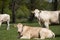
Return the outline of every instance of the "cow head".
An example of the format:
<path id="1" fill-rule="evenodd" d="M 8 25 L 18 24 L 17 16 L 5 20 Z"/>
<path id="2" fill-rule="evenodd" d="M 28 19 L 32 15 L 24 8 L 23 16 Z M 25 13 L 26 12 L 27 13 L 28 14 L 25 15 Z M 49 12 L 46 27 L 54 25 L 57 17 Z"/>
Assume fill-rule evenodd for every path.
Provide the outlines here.
<path id="1" fill-rule="evenodd" d="M 17 25 L 18 31 L 18 35 L 19 33 L 18 37 L 19 39 L 22 35 L 21 34 L 23 31 L 23 26 L 24 28 L 23 24 L 19 23 Z"/>
<path id="2" fill-rule="evenodd" d="M 38 16 L 41 11 L 37 9 L 36 9 L 33 11 L 31 12 L 34 13 L 35 17 L 39 17 Z"/>
<path id="3" fill-rule="evenodd" d="M 23 28 L 23 24 L 19 23 L 17 24 L 18 32 L 22 32 Z"/>

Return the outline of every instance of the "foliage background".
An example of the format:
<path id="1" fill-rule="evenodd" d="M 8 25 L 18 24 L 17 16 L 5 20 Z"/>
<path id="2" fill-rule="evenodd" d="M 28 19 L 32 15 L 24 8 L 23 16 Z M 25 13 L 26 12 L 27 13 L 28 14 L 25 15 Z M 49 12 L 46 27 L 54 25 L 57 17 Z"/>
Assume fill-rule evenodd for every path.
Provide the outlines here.
<path id="1" fill-rule="evenodd" d="M 15 2 L 15 10 L 16 16 L 16 20 L 22 18 L 29 18 L 31 5 L 34 6 L 34 9 L 39 8 L 37 9 L 44 10 L 52 10 L 53 8 L 52 2 L 49 2 L 45 0 L 33 0 L 33 4 L 31 4 L 31 0 L 14 0 Z M 12 12 L 11 8 L 12 4 L 11 6 L 12 0 L 2 0 L 4 1 L 0 0 L 0 14 L 1 12 L 2 6 L 2 2 L 4 2 L 4 13 L 10 14 L 10 15 L 12 19 Z M 58 0 L 58 5 L 57 10 L 60 10 L 60 0 Z M 31 9 L 31 11 L 32 11 L 32 10 Z"/>

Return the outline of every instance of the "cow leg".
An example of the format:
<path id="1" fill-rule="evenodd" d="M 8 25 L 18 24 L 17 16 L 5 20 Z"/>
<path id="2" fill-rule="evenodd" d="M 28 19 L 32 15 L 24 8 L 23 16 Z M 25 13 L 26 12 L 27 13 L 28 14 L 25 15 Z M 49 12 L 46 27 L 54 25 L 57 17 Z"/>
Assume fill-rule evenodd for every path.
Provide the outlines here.
<path id="1" fill-rule="evenodd" d="M 44 32 L 40 32 L 40 39 L 45 39 L 45 35 Z"/>
<path id="2" fill-rule="evenodd" d="M 38 21 L 39 25 L 42 26 L 41 22 Z"/>
<path id="3" fill-rule="evenodd" d="M 0 28 L 2 23 L 3 22 L 0 22 Z"/>
<path id="4" fill-rule="evenodd" d="M 49 24 L 50 23 L 46 22 L 44 23 L 45 27 L 49 29 Z"/>
<path id="5" fill-rule="evenodd" d="M 40 26 L 44 27 L 45 28 L 44 22 L 41 20 L 38 21 L 38 22 Z"/>
<path id="6" fill-rule="evenodd" d="M 8 27 L 7 25 L 7 30 L 9 30 L 9 25 L 10 27 L 9 21 L 7 21 Z"/>
<path id="7" fill-rule="evenodd" d="M 30 37 L 24 36 L 22 36 L 21 39 L 30 39 Z"/>
<path id="8" fill-rule="evenodd" d="M 21 39 L 31 39 L 32 35 L 31 37 L 29 33 L 28 35 L 22 35 Z"/>
<path id="9" fill-rule="evenodd" d="M 48 30 L 44 29 L 41 29 L 39 35 L 40 33 L 40 39 L 44 39 L 48 36 L 46 36 L 46 31 Z M 47 35 L 48 35 L 48 34 L 47 33 Z"/>
<path id="10" fill-rule="evenodd" d="M 45 39 L 46 38 L 41 36 L 40 40 L 41 39 Z"/>
<path id="11" fill-rule="evenodd" d="M 39 25 L 43 27 L 43 24 L 41 20 L 38 21 Z"/>

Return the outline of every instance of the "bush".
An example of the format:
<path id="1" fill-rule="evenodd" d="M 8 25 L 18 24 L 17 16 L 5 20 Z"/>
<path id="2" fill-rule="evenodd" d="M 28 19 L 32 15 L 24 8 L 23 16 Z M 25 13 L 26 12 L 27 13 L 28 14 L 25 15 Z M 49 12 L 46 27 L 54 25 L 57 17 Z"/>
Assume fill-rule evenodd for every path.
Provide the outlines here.
<path id="1" fill-rule="evenodd" d="M 30 13 L 28 8 L 24 5 L 21 5 L 23 6 L 19 6 L 21 7 L 17 10 L 16 15 L 17 18 L 27 18 L 28 17 Z"/>

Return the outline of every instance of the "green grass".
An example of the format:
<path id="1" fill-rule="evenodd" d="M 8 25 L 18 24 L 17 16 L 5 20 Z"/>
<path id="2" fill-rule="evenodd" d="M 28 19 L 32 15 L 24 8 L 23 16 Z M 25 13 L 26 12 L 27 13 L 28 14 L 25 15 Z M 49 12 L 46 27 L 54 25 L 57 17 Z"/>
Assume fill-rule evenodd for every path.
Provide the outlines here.
<path id="1" fill-rule="evenodd" d="M 0 40 L 30 40 L 28 39 L 19 39 L 17 38 L 18 34 L 17 32 L 17 28 L 12 25 L 14 24 L 10 24 L 10 30 L 7 31 L 6 29 L 7 25 L 6 24 L 2 24 L 2 26 L 0 28 Z M 56 37 L 52 39 L 53 38 L 49 39 L 44 39 L 47 40 L 60 40 L 60 25 L 52 25 L 54 26 L 50 26 L 50 28 L 56 35 Z M 35 26 L 39 26 L 39 24 L 37 23 L 23 23 L 24 25 Z M 40 39 L 29 39 L 32 40 L 42 40 Z"/>

